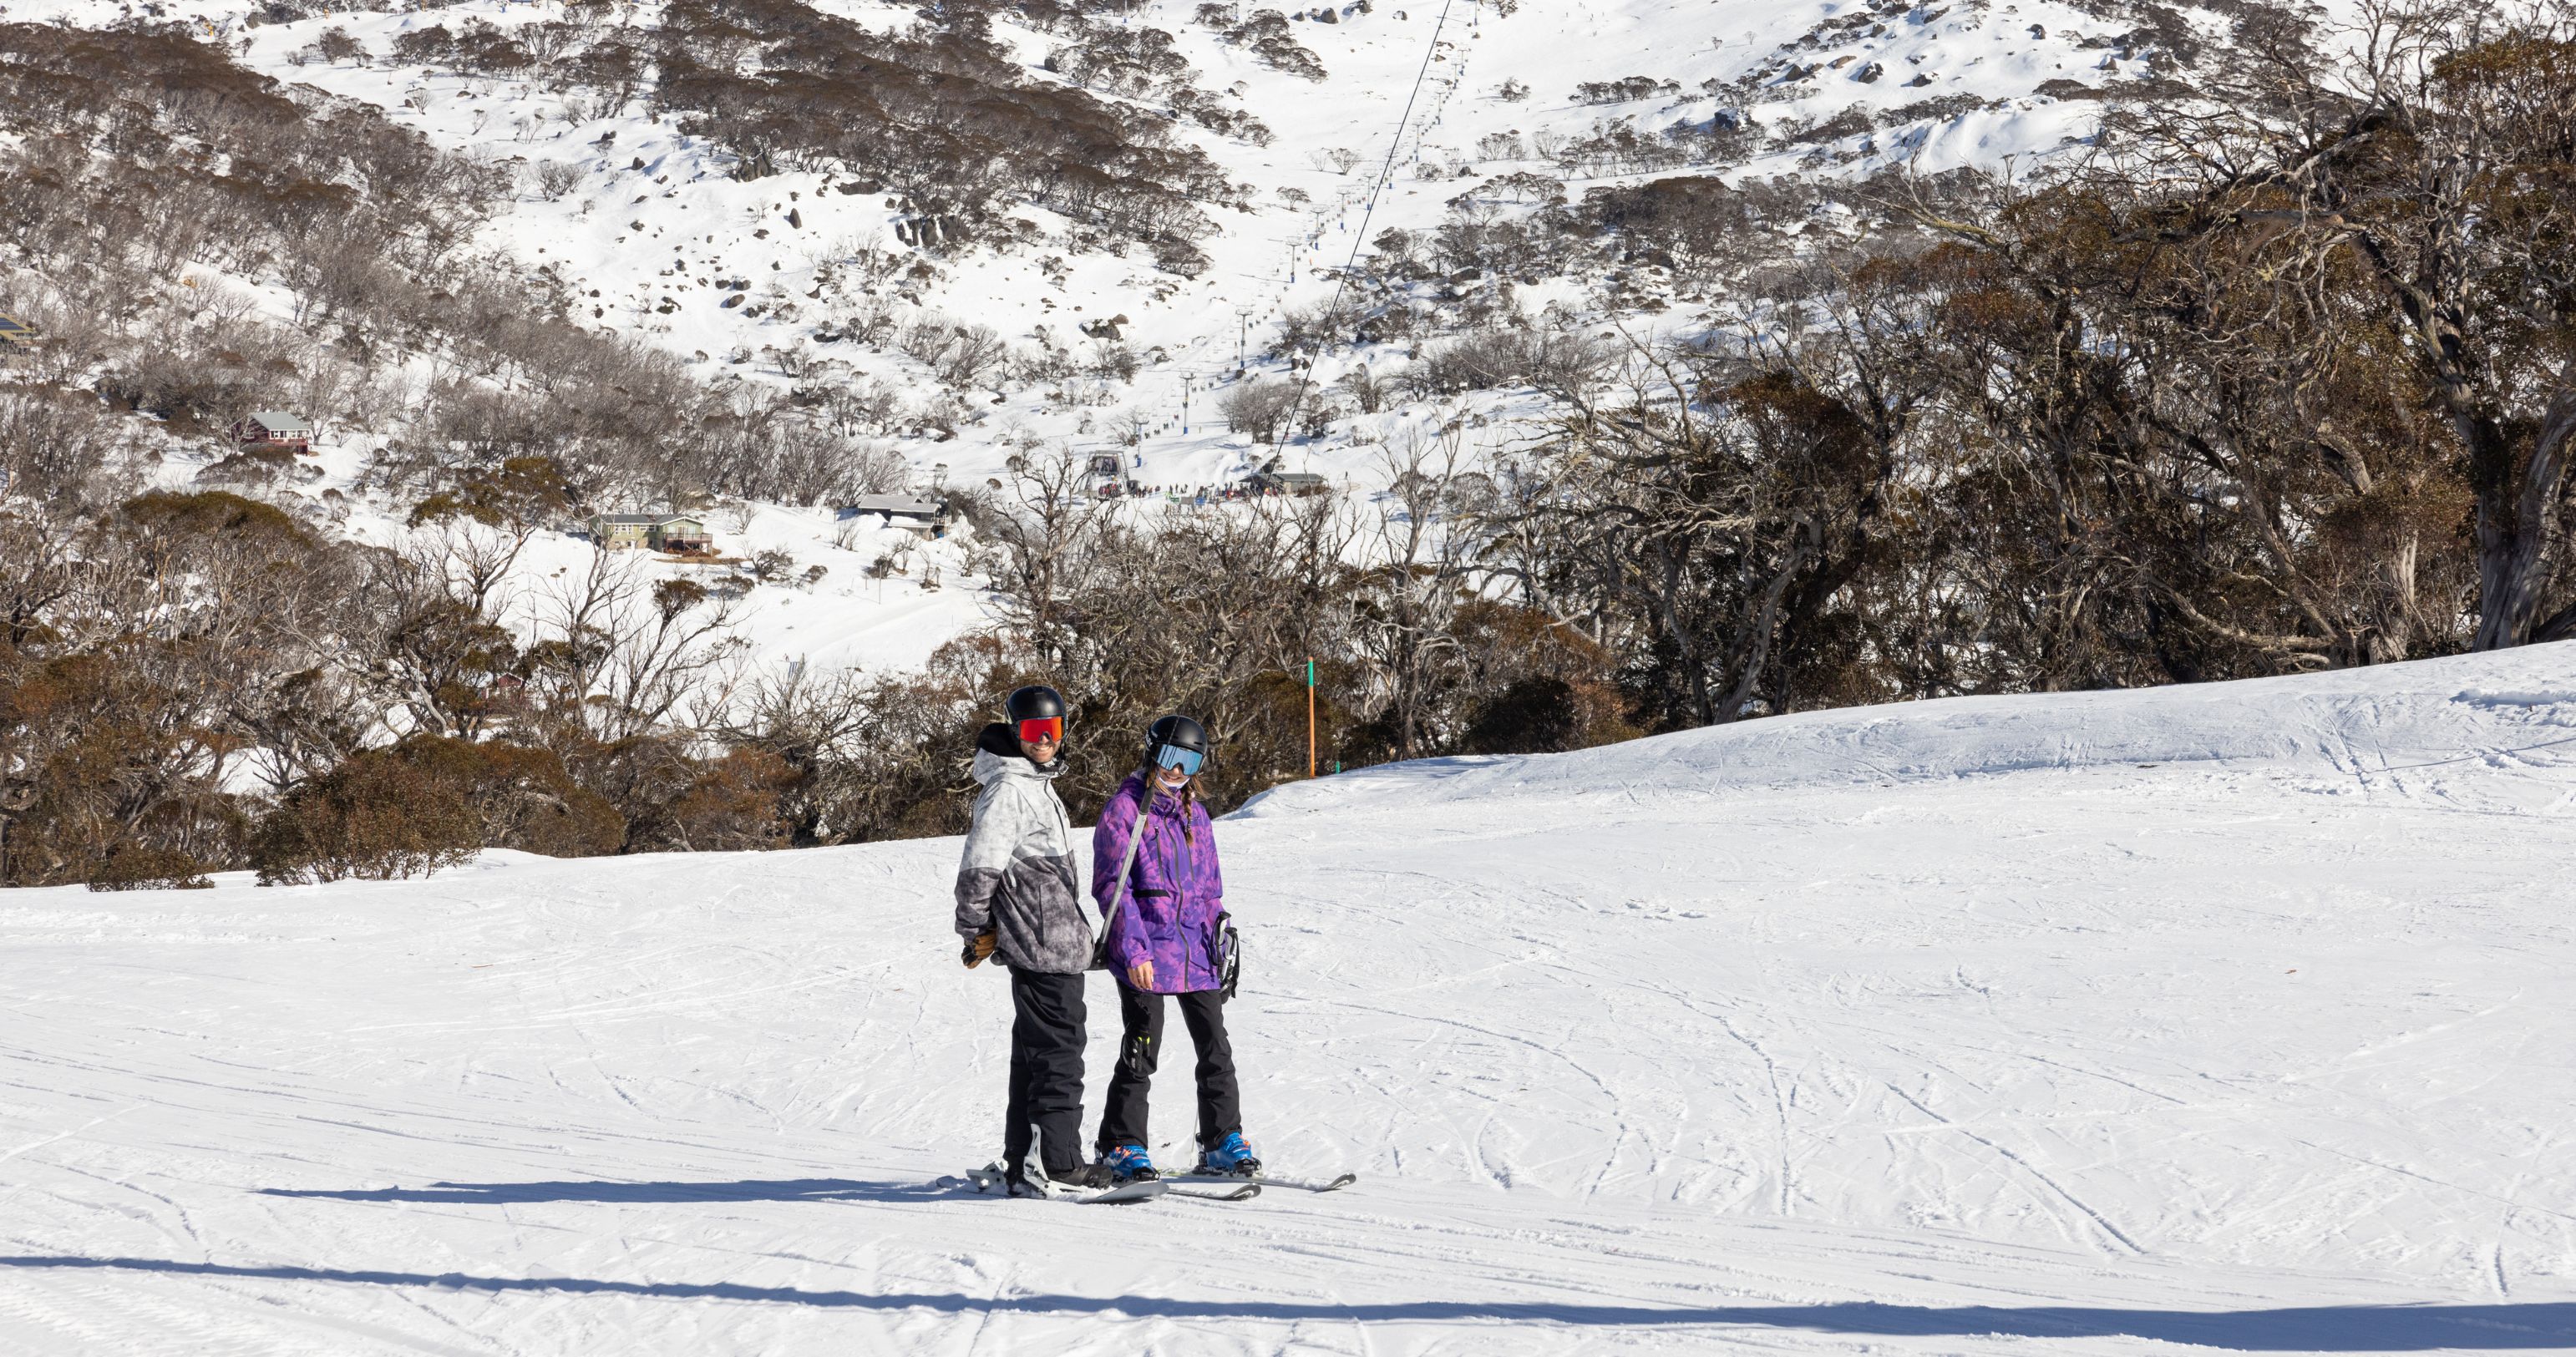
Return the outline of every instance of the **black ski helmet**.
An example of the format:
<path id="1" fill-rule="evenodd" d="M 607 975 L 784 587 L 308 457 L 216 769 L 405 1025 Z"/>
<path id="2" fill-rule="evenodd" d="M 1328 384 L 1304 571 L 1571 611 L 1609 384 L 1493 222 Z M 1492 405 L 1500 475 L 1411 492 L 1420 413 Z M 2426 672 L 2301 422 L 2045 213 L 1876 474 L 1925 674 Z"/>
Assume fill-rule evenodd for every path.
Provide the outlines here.
<path id="1" fill-rule="evenodd" d="M 1006 717 L 1015 727 L 1019 721 L 1049 718 L 1062 718 L 1065 714 L 1065 706 L 1059 693 L 1051 687 L 1040 685 L 1030 685 L 1016 689 L 1009 696 L 1006 703 Z"/>
<path id="2" fill-rule="evenodd" d="M 1199 722 L 1189 717 L 1175 714 L 1163 716 L 1152 723 L 1147 735 L 1146 760 L 1150 765 L 1156 761 L 1164 748 L 1177 748 L 1197 753 L 1204 757 L 1210 752 L 1207 734 Z"/>

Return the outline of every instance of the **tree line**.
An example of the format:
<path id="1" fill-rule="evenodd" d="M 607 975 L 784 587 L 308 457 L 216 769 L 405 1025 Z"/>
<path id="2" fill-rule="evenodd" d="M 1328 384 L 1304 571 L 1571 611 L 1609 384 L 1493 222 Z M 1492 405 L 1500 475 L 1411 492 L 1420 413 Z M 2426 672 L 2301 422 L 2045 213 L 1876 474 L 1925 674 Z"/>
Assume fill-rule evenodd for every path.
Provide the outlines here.
<path id="1" fill-rule="evenodd" d="M 2566 190 L 2576 178 L 2576 25 L 2564 3 L 2520 9 L 2397 5 L 2371 11 L 2360 31 L 2319 34 L 2272 12 L 2250 14 L 2195 87 L 2111 110 L 2094 145 L 2048 174 L 1885 175 L 1849 185 L 1682 177 L 1498 215 L 1470 195 L 1431 238 L 1396 241 L 1349 290 L 1359 303 L 1291 340 L 1322 360 L 1351 338 L 1410 337 L 1416 361 L 1350 372 L 1344 382 L 1461 390 L 1537 385 L 1560 402 L 1550 428 L 1499 457 L 1493 483 L 1505 506 L 1476 558 L 1530 605 L 1618 653 L 1638 724 L 1657 729 L 1859 702 L 2238 678 L 2488 649 L 2576 637 L 2568 438 L 2575 433 L 2576 233 Z M 1586 259 L 1634 306 L 1700 302 L 1711 320 L 1656 343 L 1515 311 L 1511 289 Z"/>

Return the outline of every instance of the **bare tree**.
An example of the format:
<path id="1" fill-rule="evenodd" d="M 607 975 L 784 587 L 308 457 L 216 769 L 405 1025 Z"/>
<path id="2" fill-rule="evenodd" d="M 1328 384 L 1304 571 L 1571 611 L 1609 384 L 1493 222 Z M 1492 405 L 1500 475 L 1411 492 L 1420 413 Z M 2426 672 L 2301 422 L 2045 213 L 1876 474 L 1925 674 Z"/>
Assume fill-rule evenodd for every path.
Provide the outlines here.
<path id="1" fill-rule="evenodd" d="M 1839 572 L 1856 539 L 1853 521 L 1867 513 L 1894 469 L 1877 460 L 1857 418 L 1839 401 L 1777 365 L 1748 365 L 1704 404 L 1711 380 L 1670 356 L 1639 351 L 1616 403 L 1577 405 L 1506 478 L 1523 488 L 1499 500 L 1489 523 L 1491 561 L 1568 621 L 1588 617 L 1593 637 L 1637 656 L 1637 676 L 1657 720 L 1675 725 L 1713 724 L 1791 708 L 1797 694 L 1777 662 L 1820 618 L 1836 591 L 1811 587 L 1818 574 Z"/>
<path id="2" fill-rule="evenodd" d="M 938 373 L 941 381 L 950 387 L 960 389 L 977 384 L 988 374 L 1000 368 L 1009 352 L 1009 344 L 991 326 L 977 325 L 956 328 L 952 340 L 938 360 Z"/>
<path id="3" fill-rule="evenodd" d="M 369 614 L 381 620 L 379 629 L 347 635 L 343 666 L 368 677 L 385 702 L 402 712 L 404 730 L 470 738 L 487 729 L 491 714 L 484 703 L 493 682 L 518 668 L 518 641 L 504 621 L 517 596 L 508 579 L 526 537 L 492 530 L 470 520 L 449 520 L 413 534 L 394 548 L 371 553 L 359 588 Z"/>
<path id="4" fill-rule="evenodd" d="M 1066 447 L 1012 457 L 1009 464 L 1010 482 L 961 500 L 980 537 L 992 545 L 987 571 L 1006 603 L 1006 628 L 1046 666 L 1068 666 L 1082 659 L 1085 645 L 1098 645 L 1100 638 L 1082 631 L 1082 605 L 1099 602 L 1108 584 L 1098 572 L 1102 539 L 1116 530 L 1111 511 L 1090 493 L 1085 464 Z"/>
<path id="5" fill-rule="evenodd" d="M 1299 389 L 1297 384 L 1264 377 L 1256 377 L 1230 387 L 1218 400 L 1219 409 L 1232 430 L 1251 433 L 1258 442 L 1275 444 L 1279 442 L 1297 401 Z"/>
<path id="6" fill-rule="evenodd" d="M 1463 435 L 1453 429 L 1426 439 L 1417 433 L 1385 452 L 1381 465 L 1391 487 L 1377 499 L 1375 516 L 1362 531 L 1366 566 L 1354 584 L 1351 632 L 1357 654 L 1378 691 L 1380 722 L 1390 730 L 1397 759 L 1417 757 L 1441 743 L 1433 724 L 1448 689 L 1460 679 L 1456 613 L 1468 585 L 1469 560 L 1442 510 L 1462 463 Z"/>
<path id="7" fill-rule="evenodd" d="M 614 743 L 666 728 L 690 730 L 722 718 L 739 675 L 739 659 L 746 642 L 735 633 L 732 601 L 689 579 L 657 579 L 633 554 L 598 551 L 582 571 L 550 584 L 531 601 L 532 639 L 529 645 L 531 682 L 544 688 L 546 709 L 592 740 Z"/>
<path id="8" fill-rule="evenodd" d="M 361 64 L 365 63 L 366 49 L 342 27 L 334 26 L 325 30 L 315 42 L 315 49 L 327 61 L 337 63 L 354 59 Z"/>
<path id="9" fill-rule="evenodd" d="M 580 185 L 584 176 L 579 164 L 556 161 L 538 161 L 533 168 L 533 177 L 542 196 L 548 201 L 558 201 Z"/>

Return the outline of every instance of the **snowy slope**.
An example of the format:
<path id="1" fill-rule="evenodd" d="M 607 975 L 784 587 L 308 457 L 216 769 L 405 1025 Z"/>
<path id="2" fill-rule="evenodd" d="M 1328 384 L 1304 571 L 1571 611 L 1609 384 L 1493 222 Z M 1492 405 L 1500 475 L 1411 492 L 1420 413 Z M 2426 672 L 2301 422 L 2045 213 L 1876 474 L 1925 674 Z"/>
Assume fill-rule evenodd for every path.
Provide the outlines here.
<path id="1" fill-rule="evenodd" d="M 2146 692 L 1948 702 L 1783 719 L 1563 756 L 1396 766 L 1278 791 L 1219 826 L 1250 960 L 1232 1015 L 1255 1142 L 1282 1171 L 1359 1170 L 1352 1192 L 1112 1209 L 966 1199 L 930 1184 L 995 1152 L 1008 1004 L 1000 976 L 959 971 L 944 920 L 955 840 L 778 854 L 555 863 L 503 854 L 430 881 L 168 894 L 0 893 L 0 1350 L 15 1352 L 1105 1352 L 2024 1351 L 2473 1351 L 2576 1348 L 2576 1161 L 2567 1150 L 2576 892 L 2563 868 L 2576 822 L 2576 647 L 2305 678 Z M 1167 1074 L 1157 1095 L 1157 1155 L 1185 1155 L 1188 1086 Z M 1093 1070 L 1109 1061 L 1106 982 L 1094 982 Z"/>

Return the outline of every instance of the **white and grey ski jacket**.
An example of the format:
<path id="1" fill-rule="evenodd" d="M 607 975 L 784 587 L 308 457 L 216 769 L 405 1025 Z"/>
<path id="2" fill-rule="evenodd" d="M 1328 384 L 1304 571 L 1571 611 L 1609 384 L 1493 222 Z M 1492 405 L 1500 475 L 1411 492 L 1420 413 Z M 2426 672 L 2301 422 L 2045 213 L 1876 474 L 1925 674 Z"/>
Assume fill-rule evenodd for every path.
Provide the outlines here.
<path id="1" fill-rule="evenodd" d="M 1081 903 L 1067 812 L 1051 784 L 1061 769 L 1047 772 L 1019 755 L 996 753 L 996 747 L 1017 750 L 1008 728 L 996 724 L 980 737 L 971 772 L 983 789 L 976 799 L 955 888 L 957 932 L 966 939 L 993 930 L 999 959 L 1013 968 L 1050 973 L 1081 973 L 1089 967 L 1094 947 L 1094 931 Z"/>

